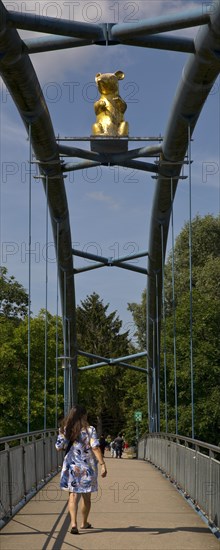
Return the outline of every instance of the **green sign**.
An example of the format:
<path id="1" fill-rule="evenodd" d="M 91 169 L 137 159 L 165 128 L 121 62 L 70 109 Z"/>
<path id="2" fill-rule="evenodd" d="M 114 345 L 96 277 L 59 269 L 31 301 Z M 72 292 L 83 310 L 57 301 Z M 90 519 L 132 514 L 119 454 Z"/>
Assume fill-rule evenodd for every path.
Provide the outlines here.
<path id="1" fill-rule="evenodd" d="M 135 420 L 138 421 L 142 421 L 142 412 L 140 411 L 135 411 L 134 416 Z"/>

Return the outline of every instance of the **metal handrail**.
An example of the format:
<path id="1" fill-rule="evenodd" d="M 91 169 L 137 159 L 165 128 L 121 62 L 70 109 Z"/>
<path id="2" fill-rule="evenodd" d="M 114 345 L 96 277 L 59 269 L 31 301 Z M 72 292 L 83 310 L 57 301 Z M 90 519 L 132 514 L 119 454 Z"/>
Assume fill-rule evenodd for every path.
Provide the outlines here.
<path id="1" fill-rule="evenodd" d="M 23 433 L 0 438 L 0 444 L 3 448 L 0 452 L 1 492 L 1 503 L 0 524 L 4 524 L 22 508 L 27 502 L 31 498 L 53 477 L 58 473 L 63 461 L 63 453 L 57 453 L 55 446 L 57 431 L 56 427 L 49 429 Z M 17 442 L 17 444 L 10 446 L 12 442 Z"/>
<path id="2" fill-rule="evenodd" d="M 176 434 L 169 433 L 163 432 L 158 432 L 150 433 L 146 432 L 141 438 L 140 441 L 146 438 L 147 437 L 158 437 L 170 439 L 174 441 L 183 441 L 191 444 L 196 447 L 200 447 L 205 448 L 215 453 L 219 453 L 220 455 L 220 446 L 218 446 L 204 442 L 200 440 L 194 439 Z"/>
<path id="3" fill-rule="evenodd" d="M 219 490 L 220 468 L 220 447 L 198 440 L 176 434 L 158 432 L 156 433 L 145 433 L 138 442 L 138 458 L 152 463 L 170 479 L 187 499 L 189 498 L 196 507 L 196 511 L 199 510 L 203 517 L 208 518 L 209 524 L 214 525 L 214 529 L 220 530 L 220 494 Z"/>
<path id="4" fill-rule="evenodd" d="M 57 433 L 57 428 L 48 428 L 50 429 L 42 430 L 38 430 L 30 432 L 27 432 L 19 434 L 8 436 L 4 436 L 0 438 L 0 445 L 5 443 L 9 443 L 11 441 L 19 440 L 24 439 L 30 437 L 46 434 L 53 432 Z"/>

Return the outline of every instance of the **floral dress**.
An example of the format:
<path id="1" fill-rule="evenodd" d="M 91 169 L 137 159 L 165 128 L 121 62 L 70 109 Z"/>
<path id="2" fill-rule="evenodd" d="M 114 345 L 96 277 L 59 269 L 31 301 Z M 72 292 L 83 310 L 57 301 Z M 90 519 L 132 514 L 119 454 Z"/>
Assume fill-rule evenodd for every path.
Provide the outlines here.
<path id="1" fill-rule="evenodd" d="M 64 458 L 61 474 L 60 485 L 63 490 L 76 493 L 84 493 L 98 491 L 97 477 L 98 473 L 97 468 L 97 461 L 92 449 L 99 446 L 99 442 L 95 428 L 92 425 L 82 429 L 78 438 L 72 445 Z M 56 449 L 58 450 L 67 448 L 69 442 L 61 432 L 58 436 L 56 444 Z"/>

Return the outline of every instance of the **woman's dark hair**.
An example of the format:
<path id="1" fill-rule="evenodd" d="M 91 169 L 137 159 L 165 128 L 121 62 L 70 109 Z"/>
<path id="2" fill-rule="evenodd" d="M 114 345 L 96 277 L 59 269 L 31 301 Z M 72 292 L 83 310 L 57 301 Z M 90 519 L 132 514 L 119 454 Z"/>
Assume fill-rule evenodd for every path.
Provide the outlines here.
<path id="1" fill-rule="evenodd" d="M 84 406 L 79 405 L 75 405 L 70 411 L 69 413 L 64 420 L 63 425 L 64 428 L 65 426 L 65 432 L 66 438 L 70 441 L 75 441 L 78 437 L 82 428 L 87 428 L 89 425 L 87 421 L 87 412 Z"/>

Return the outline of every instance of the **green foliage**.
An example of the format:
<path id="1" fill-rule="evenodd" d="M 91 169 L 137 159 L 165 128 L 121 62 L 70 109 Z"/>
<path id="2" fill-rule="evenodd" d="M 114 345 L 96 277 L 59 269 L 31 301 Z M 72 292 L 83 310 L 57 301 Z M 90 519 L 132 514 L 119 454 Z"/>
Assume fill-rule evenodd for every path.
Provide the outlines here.
<path id="1" fill-rule="evenodd" d="M 79 399 L 85 403 L 89 412 L 90 421 L 101 423 L 100 430 L 115 436 L 119 431 L 123 431 L 125 438 L 130 444 L 135 443 L 136 437 L 136 424 L 134 418 L 135 409 L 142 411 L 143 416 L 142 421 L 139 425 L 139 434 L 144 433 L 147 428 L 147 392 L 146 377 L 145 373 L 136 372 L 119 365 L 109 366 L 94 370 L 82 371 L 79 378 Z M 87 298 L 77 310 L 78 341 L 80 348 L 103 357 L 118 357 L 136 352 L 128 337 L 128 332 L 121 333 L 122 324 L 115 311 L 108 314 L 109 303 L 105 306 L 98 295 L 94 293 Z M 140 359 L 133 362 L 137 366 L 146 367 L 146 359 Z M 89 364 L 87 360 L 83 359 L 84 364 Z"/>
<path id="2" fill-rule="evenodd" d="M 26 432 L 27 426 L 27 393 L 28 371 L 28 320 L 23 313 L 25 290 L 16 282 L 17 296 L 14 292 L 16 280 L 12 277 L 6 280 L 6 271 L 4 274 L 4 300 L 0 317 L 1 332 L 0 337 L 1 396 L 0 401 L 2 411 L 0 428 L 2 436 Z M 108 365 L 96 370 L 79 371 L 79 393 L 78 400 L 86 405 L 89 413 L 89 420 L 107 434 L 114 436 L 122 429 L 129 443 L 135 441 L 135 431 L 134 410 L 143 410 L 144 419 L 143 427 L 146 421 L 146 382 L 145 375 L 130 371 L 119 365 Z M 63 355 L 62 321 L 42 309 L 36 317 L 30 319 L 30 430 L 44 429 L 45 395 L 46 388 L 46 427 L 55 427 L 56 381 L 56 326 L 58 320 L 58 355 Z M 116 311 L 108 313 L 109 304 L 105 305 L 96 293 L 86 298 L 77 309 L 78 342 L 79 348 L 90 353 L 106 357 L 119 357 L 134 352 L 129 340 L 128 332 L 122 332 L 122 324 Z M 63 415 L 63 374 L 61 363 L 58 361 L 58 417 Z M 78 368 L 99 361 L 78 356 Z M 45 389 L 45 324 L 47 335 L 47 372 Z M 144 364 L 139 360 L 138 365 Z"/>
<path id="3" fill-rule="evenodd" d="M 220 414 L 220 361 L 219 338 L 220 314 L 220 227 L 217 219 L 210 215 L 203 218 L 196 216 L 192 223 L 193 303 L 193 360 L 195 416 L 195 434 L 197 438 L 212 443 L 219 444 Z M 175 305 L 172 299 L 172 255 L 169 255 L 165 271 L 166 332 L 162 326 L 161 348 L 161 429 L 165 431 L 165 420 L 163 350 L 166 345 L 168 413 L 168 431 L 175 432 L 174 368 L 173 315 L 175 306 L 176 326 L 176 354 L 178 406 L 178 430 L 180 434 L 191 436 L 191 390 L 190 329 L 189 262 L 189 227 L 186 223 L 175 243 Z M 27 413 L 27 359 L 28 351 L 27 294 L 21 285 L 12 277 L 7 277 L 7 271 L 3 268 L 1 272 L 0 297 L 0 329 L 1 404 L 4 411 L 2 426 L 2 436 L 26 431 Z M 147 431 L 147 395 L 146 374 L 129 370 L 119 365 L 108 365 L 104 367 L 79 372 L 79 401 L 84 403 L 88 410 L 90 422 L 98 426 L 100 430 L 115 436 L 121 429 L 130 444 L 134 443 L 136 436 L 135 411 L 139 409 L 144 417 L 138 428 L 140 435 Z M 134 353 L 135 349 L 129 339 L 128 332 L 122 332 L 122 324 L 116 311 L 108 312 L 109 304 L 104 305 L 98 294 L 94 293 L 85 299 L 77 309 L 78 348 L 101 358 L 88 359 L 82 356 L 78 358 L 78 367 L 102 361 L 101 357 L 118 357 Z M 38 316 L 31 320 L 31 430 L 42 429 L 44 421 L 45 331 L 45 311 L 41 311 Z M 56 318 L 47 313 L 47 426 L 54 427 L 55 420 Z M 135 324 L 138 350 L 145 349 L 146 315 L 146 291 L 143 291 L 141 304 L 129 303 L 128 308 L 132 313 Z M 58 379 L 59 394 L 58 407 L 58 417 L 63 412 L 63 372 L 59 364 Z M 59 355 L 63 355 L 62 323 L 60 318 L 58 323 L 59 341 Z M 135 365 L 146 367 L 146 360 L 142 358 L 135 361 Z"/>
<path id="4" fill-rule="evenodd" d="M 110 304 L 104 305 L 98 294 L 94 293 L 81 302 L 81 306 L 78 306 L 76 311 L 77 321 L 77 329 L 78 347 L 86 350 L 92 353 L 107 357 L 116 357 L 125 352 L 126 354 L 128 347 L 128 332 L 121 333 L 122 323 L 118 316 L 116 311 L 106 314 Z"/>
<path id="5" fill-rule="evenodd" d="M 210 215 L 208 215 L 203 218 L 197 215 L 192 221 L 192 286 L 195 287 L 200 276 L 200 272 L 204 269 L 208 262 L 220 258 L 220 224 L 218 219 Z M 174 272 L 175 280 L 175 301 L 176 305 L 184 292 L 188 291 L 189 285 L 189 223 L 187 222 L 176 239 L 174 251 L 175 268 Z M 169 255 L 165 271 L 165 295 L 166 299 L 167 313 L 172 312 L 172 250 Z"/>
<path id="6" fill-rule="evenodd" d="M 0 362 L 1 372 L 1 393 L 0 402 L 2 410 L 0 428 L 1 436 L 26 432 L 27 426 L 27 417 L 28 345 L 28 323 L 27 319 L 16 324 L 6 318 L 1 317 L 0 321 L 3 328 L 1 335 Z M 44 402 L 45 389 L 44 384 L 45 354 L 45 312 L 42 310 L 37 317 L 30 320 L 31 347 L 30 356 L 30 431 L 44 429 L 44 415 L 45 411 Z M 55 427 L 56 377 L 56 318 L 47 313 L 47 366 L 46 405 L 47 427 Z M 63 412 L 63 372 L 59 363 L 58 378 L 58 417 Z M 59 318 L 58 328 L 59 340 L 59 354 L 62 354 L 62 324 Z"/>
<path id="7" fill-rule="evenodd" d="M 220 357 L 219 338 L 220 316 L 220 228 L 219 219 L 207 214 L 204 218 L 197 216 L 192 220 L 192 304 L 193 314 L 192 337 L 193 345 L 194 407 L 195 438 L 214 444 L 219 444 L 220 422 Z M 166 327 L 162 326 L 161 349 L 161 430 L 165 432 L 164 373 L 164 349 L 166 349 L 168 417 L 168 431 L 175 433 L 176 429 L 175 416 L 174 352 L 174 306 L 176 321 L 176 367 L 178 411 L 178 433 L 191 437 L 192 411 L 191 396 L 190 322 L 189 265 L 189 226 L 187 222 L 176 240 L 174 249 L 175 267 L 175 305 L 172 296 L 172 251 L 169 255 L 165 271 L 165 295 Z M 144 345 L 143 334 L 146 312 L 146 293 L 143 292 L 141 304 L 129 304 L 137 329 L 138 346 Z"/>
<path id="8" fill-rule="evenodd" d="M 134 335 L 137 339 L 138 346 L 141 350 L 146 349 L 146 306 L 147 308 L 146 301 L 146 289 L 145 289 L 142 294 L 141 303 L 139 304 L 133 303 L 129 303 L 128 305 L 128 309 L 132 314 L 134 322 L 136 326 L 136 331 Z"/>
<path id="9" fill-rule="evenodd" d="M 27 314 L 28 300 L 28 296 L 21 284 L 17 282 L 14 276 L 8 277 L 7 274 L 7 269 L 4 267 L 0 267 L 0 316 L 4 316 L 5 318 L 9 318 L 15 320 L 23 319 Z"/>
<path id="10" fill-rule="evenodd" d="M 147 388 L 147 378 L 145 373 L 138 372 L 134 372 L 127 370 L 124 377 L 124 395 L 123 404 L 125 420 L 124 427 L 125 439 L 132 445 L 136 444 L 137 426 L 134 417 L 135 411 L 142 411 L 142 421 L 138 422 L 138 433 L 140 438 L 147 430 L 148 422 Z M 141 360 L 135 362 L 138 367 L 139 366 L 146 367 L 142 358 Z"/>
<path id="11" fill-rule="evenodd" d="M 81 372 L 79 376 L 79 400 L 85 404 L 88 410 L 90 422 L 98 423 L 100 431 L 107 432 L 111 434 L 115 434 L 124 427 L 124 416 L 122 404 L 123 398 L 123 386 L 124 368 L 118 365 L 114 366 L 108 365 L 108 366 Z M 121 333 L 122 321 L 120 321 L 116 311 L 109 313 L 107 311 L 110 304 L 104 305 L 98 294 L 94 293 L 85 299 L 77 309 L 77 318 L 78 340 L 79 349 L 103 357 L 119 357 L 128 353 L 129 345 L 128 332 Z M 84 365 L 100 362 L 100 359 L 83 359 Z"/>
<path id="12" fill-rule="evenodd" d="M 220 380 L 220 361 L 219 338 L 220 314 L 220 225 L 217 219 L 209 215 L 202 218 L 196 216 L 192 223 L 192 240 L 193 284 L 192 301 L 193 319 L 192 332 L 193 352 L 194 412 L 195 434 L 197 438 L 215 444 L 219 444 L 220 414 L 220 402 L 219 398 Z M 178 431 L 183 434 L 191 436 L 191 369 L 190 346 L 190 306 L 189 283 L 189 260 L 188 237 L 189 227 L 187 223 L 176 240 L 174 253 L 175 257 L 175 299 L 176 333 L 177 381 L 178 405 Z M 175 415 L 174 407 L 173 340 L 173 306 L 171 298 L 172 277 L 171 272 L 171 256 L 169 256 L 166 272 L 166 296 L 167 300 L 166 313 L 166 335 L 168 390 L 168 417 L 169 431 L 175 430 L 175 424 L 173 419 Z M 162 350 L 164 344 L 162 339 Z"/>

